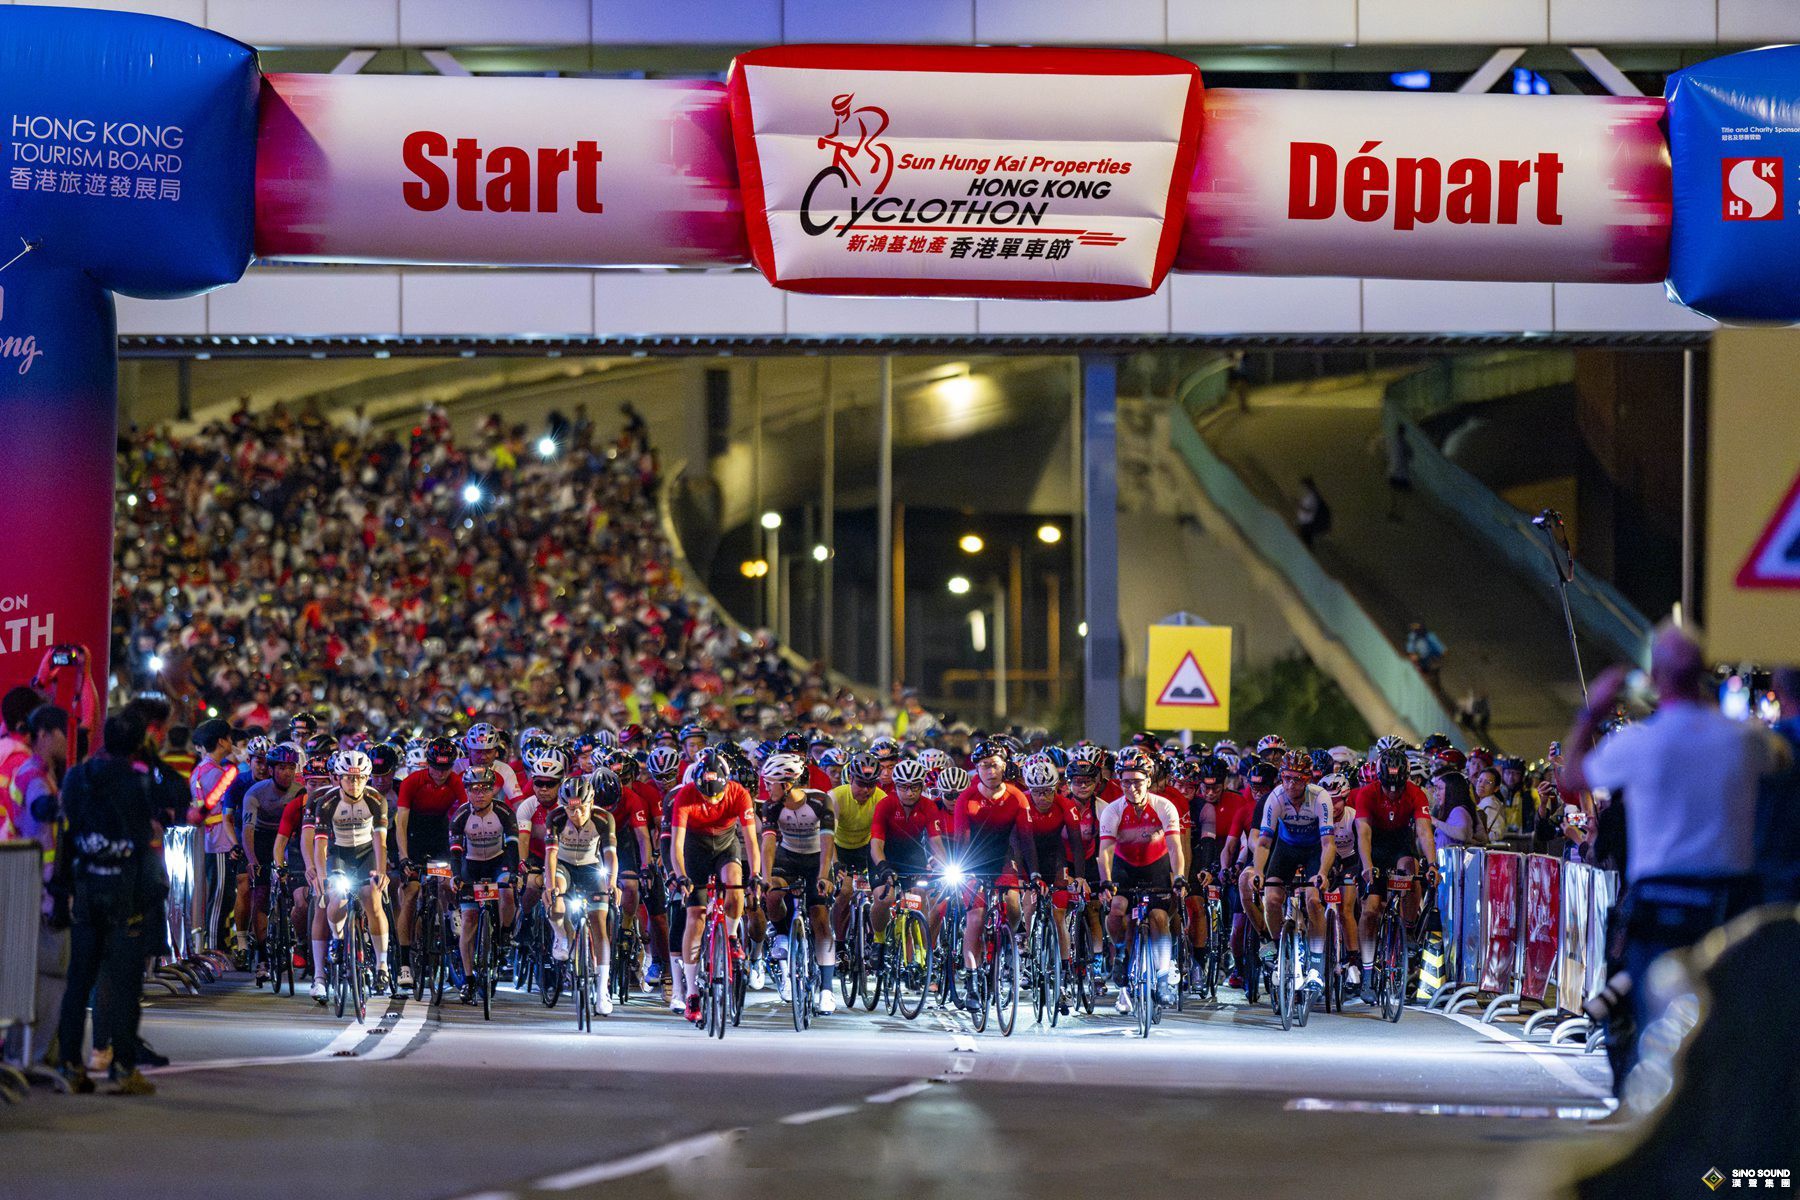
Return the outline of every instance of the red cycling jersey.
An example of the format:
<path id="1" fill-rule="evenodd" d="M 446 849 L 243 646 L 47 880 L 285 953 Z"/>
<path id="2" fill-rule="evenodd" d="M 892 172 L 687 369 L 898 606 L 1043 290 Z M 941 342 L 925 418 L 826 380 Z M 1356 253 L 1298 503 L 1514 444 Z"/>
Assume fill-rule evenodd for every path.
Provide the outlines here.
<path id="1" fill-rule="evenodd" d="M 283 810 L 278 825 L 278 836 L 294 839 L 298 836 L 307 805 L 307 797 L 304 791 L 288 801 Z"/>
<path id="2" fill-rule="evenodd" d="M 952 819 L 952 836 L 957 843 L 975 849 L 977 859 L 1005 856 L 1018 820 L 1020 808 L 1027 803 L 1024 793 L 1013 784 L 1003 784 L 1000 793 L 993 797 L 986 796 L 977 782 L 972 784 L 957 797 Z"/>
<path id="3" fill-rule="evenodd" d="M 1078 807 L 1068 797 L 1058 794 L 1047 811 L 1040 811 L 1035 803 L 1029 800 L 1023 805 L 1017 819 L 1017 828 L 1022 839 L 1035 848 L 1040 872 L 1054 865 L 1045 861 L 1047 853 L 1054 851 L 1054 840 L 1060 833 L 1069 862 L 1084 861 L 1085 842 Z"/>
<path id="4" fill-rule="evenodd" d="M 1249 829 L 1251 816 L 1254 806 L 1250 798 L 1243 793 L 1225 789 L 1215 803 L 1215 822 L 1216 834 L 1221 842 L 1232 837 L 1242 837 Z"/>
<path id="5" fill-rule="evenodd" d="M 718 838 L 740 825 L 752 836 L 755 829 L 751 794 L 737 782 L 727 782 L 723 791 L 717 796 L 709 799 L 701 794 L 694 784 L 686 784 L 675 790 L 668 798 L 673 807 L 673 827 Z"/>
<path id="6" fill-rule="evenodd" d="M 1352 791 L 1346 801 L 1354 810 L 1358 819 L 1368 819 L 1374 831 L 1391 832 L 1411 829 L 1416 820 L 1429 816 L 1429 803 L 1425 791 L 1408 781 L 1398 797 L 1391 796 L 1377 783 L 1365 785 Z"/>
<path id="7" fill-rule="evenodd" d="M 409 811 L 416 817 L 438 818 L 447 821 L 453 812 L 468 800 L 461 779 L 455 773 L 447 773 L 443 784 L 434 783 L 427 770 L 416 770 L 407 776 L 400 785 L 396 809 Z"/>
<path id="8" fill-rule="evenodd" d="M 885 858 L 922 864 L 929 849 L 929 838 L 944 836 L 944 815 L 937 805 L 922 798 L 909 809 L 902 805 L 897 795 L 887 795 L 877 803 L 871 818 L 871 841 L 882 840 Z"/>

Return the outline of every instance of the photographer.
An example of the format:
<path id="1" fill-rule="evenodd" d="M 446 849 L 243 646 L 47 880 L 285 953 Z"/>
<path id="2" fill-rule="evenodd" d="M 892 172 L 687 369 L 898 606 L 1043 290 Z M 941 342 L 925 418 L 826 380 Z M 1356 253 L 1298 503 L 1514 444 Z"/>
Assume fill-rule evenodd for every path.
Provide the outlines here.
<path id="1" fill-rule="evenodd" d="M 162 836 L 155 820 L 148 771 L 132 759 L 144 740 L 144 726 L 136 715 L 126 711 L 108 718 L 103 729 L 103 752 L 72 769 L 64 781 L 62 795 L 64 817 L 51 886 L 53 927 L 70 929 L 70 959 L 60 1018 L 56 1067 L 78 1093 L 94 1090 L 80 1059 L 89 996 L 98 984 L 93 1033 L 97 1060 L 104 1061 L 109 1047 L 115 1094 L 148 1095 L 156 1090 L 139 1072 L 138 1026 L 145 959 L 153 942 L 150 926 L 160 918 L 161 878 L 158 861 Z"/>

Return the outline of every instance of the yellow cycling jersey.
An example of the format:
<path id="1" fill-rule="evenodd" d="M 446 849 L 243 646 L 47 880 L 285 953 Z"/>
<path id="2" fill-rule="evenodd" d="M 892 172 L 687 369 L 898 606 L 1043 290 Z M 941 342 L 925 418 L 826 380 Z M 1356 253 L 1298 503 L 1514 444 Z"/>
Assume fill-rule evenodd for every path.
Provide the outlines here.
<path id="1" fill-rule="evenodd" d="M 875 807 L 887 794 L 879 787 L 873 789 L 865 802 L 857 802 L 848 783 L 832 788 L 829 794 L 833 809 L 835 824 L 832 840 L 839 849 L 859 849 L 869 844 Z"/>

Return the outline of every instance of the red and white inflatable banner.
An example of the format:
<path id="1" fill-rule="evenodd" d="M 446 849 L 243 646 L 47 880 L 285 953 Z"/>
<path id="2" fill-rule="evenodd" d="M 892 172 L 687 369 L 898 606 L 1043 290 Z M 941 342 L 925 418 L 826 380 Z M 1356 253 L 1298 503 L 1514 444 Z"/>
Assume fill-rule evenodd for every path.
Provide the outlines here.
<path id="1" fill-rule="evenodd" d="M 260 111 L 256 182 L 255 253 L 265 258 L 434 264 L 617 265 L 703 265 L 744 261 L 743 220 L 722 85 L 711 82 L 272 74 L 267 76 Z"/>
<path id="2" fill-rule="evenodd" d="M 1626 282 L 1660 281 L 1666 273 L 1671 215 L 1669 154 L 1659 126 L 1664 102 L 1656 98 L 1516 97 L 1215 89 L 1205 94 L 1205 118 L 1177 270 L 1430 279 Z"/>
<path id="3" fill-rule="evenodd" d="M 788 46 L 755 51 L 734 59 L 728 84 L 753 262 L 774 285 L 795 290 L 839 294 L 1089 299 L 1129 298 L 1156 290 L 1173 259 L 1200 114 L 1201 79 L 1194 65 L 1167 55 L 1133 51 L 883 46 Z"/>

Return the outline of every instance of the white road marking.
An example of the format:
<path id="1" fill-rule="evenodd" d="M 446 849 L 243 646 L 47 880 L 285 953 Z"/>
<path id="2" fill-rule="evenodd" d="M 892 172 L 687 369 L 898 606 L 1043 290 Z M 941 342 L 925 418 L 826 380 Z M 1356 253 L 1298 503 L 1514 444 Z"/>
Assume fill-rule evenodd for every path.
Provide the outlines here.
<path id="1" fill-rule="evenodd" d="M 780 1118 L 780 1123 L 792 1126 L 800 1126 L 841 1116 L 848 1115 L 857 1111 L 859 1106 L 851 1104 L 842 1104 L 791 1114 Z"/>
<path id="2" fill-rule="evenodd" d="M 430 1005 L 407 997 L 403 1002 L 396 1020 L 391 1026 L 383 1025 L 384 1039 L 363 1058 L 367 1060 L 376 1060 L 396 1057 L 406 1049 L 421 1030 L 429 1015 Z"/>
<path id="3" fill-rule="evenodd" d="M 547 1190 L 568 1190 L 596 1183 L 628 1177 L 689 1158 L 710 1155 L 726 1148 L 745 1134 L 743 1127 L 729 1130 L 717 1131 L 678 1140 L 656 1148 L 623 1158 L 549 1176 L 536 1181 L 534 1187 Z"/>
<path id="4" fill-rule="evenodd" d="M 1559 1056 L 1543 1048 L 1503 1032 L 1464 1014 L 1440 1012 L 1436 1014 L 1475 1030 L 1485 1037 L 1529 1056 L 1550 1074 L 1584 1096 L 1595 1099 L 1611 1100 L 1610 1092 L 1584 1078 Z"/>
<path id="5" fill-rule="evenodd" d="M 403 1051 L 423 1025 L 430 1007 L 407 998 L 391 1024 L 385 1011 L 373 1026 L 352 1022 L 343 1029 L 323 1048 L 306 1054 L 279 1056 L 244 1057 L 201 1061 L 144 1070 L 145 1075 L 171 1075 L 255 1066 L 284 1065 L 334 1059 L 344 1056 L 372 1035 L 382 1034 L 384 1040 L 363 1059 L 391 1058 Z"/>
<path id="6" fill-rule="evenodd" d="M 502 1191 L 488 1191 L 459 1198 L 461 1200 L 518 1200 L 517 1193 Z"/>
<path id="7" fill-rule="evenodd" d="M 1349 1100 L 1304 1097 L 1288 1100 L 1284 1106 L 1285 1111 L 1351 1113 L 1370 1113 L 1414 1116 L 1418 1115 L 1490 1118 L 1551 1119 L 1589 1121 L 1606 1117 L 1612 1110 L 1606 1106 L 1586 1105 L 1498 1105 Z"/>
<path id="8" fill-rule="evenodd" d="M 876 1104 L 889 1104 L 929 1090 L 935 1085 L 932 1080 L 920 1080 L 866 1096 L 864 1102 Z"/>

